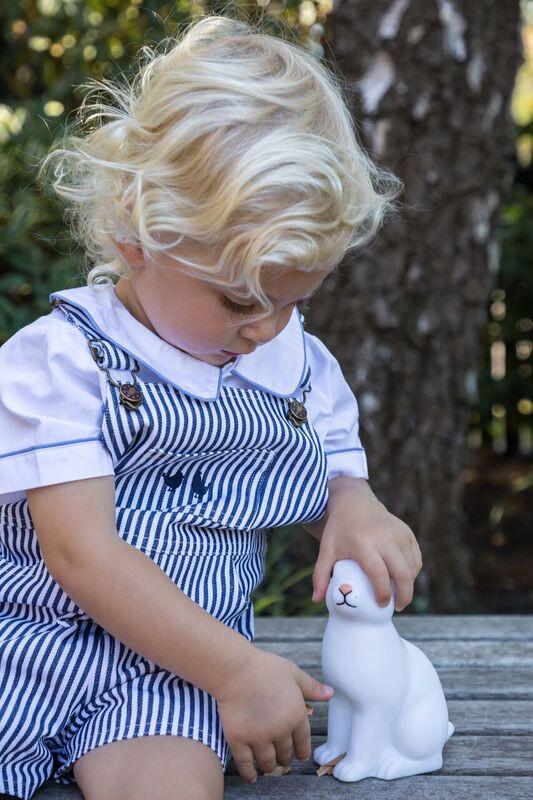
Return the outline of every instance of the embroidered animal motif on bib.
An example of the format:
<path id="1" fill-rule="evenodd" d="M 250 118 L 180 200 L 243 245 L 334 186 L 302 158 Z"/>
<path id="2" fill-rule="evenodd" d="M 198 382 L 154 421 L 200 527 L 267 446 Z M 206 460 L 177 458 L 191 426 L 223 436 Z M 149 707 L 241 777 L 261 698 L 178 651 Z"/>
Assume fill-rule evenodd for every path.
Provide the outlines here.
<path id="1" fill-rule="evenodd" d="M 169 490 L 174 490 L 178 488 L 182 484 L 184 477 L 182 472 L 179 471 L 173 475 L 163 473 L 163 479 L 165 483 Z"/>
<path id="2" fill-rule="evenodd" d="M 189 502 L 191 502 L 196 498 L 203 498 L 211 487 L 211 484 L 205 484 L 202 476 L 201 469 L 194 472 L 191 483 L 191 492 L 192 496 Z M 169 490 L 175 490 L 182 485 L 185 479 L 185 475 L 182 471 L 178 470 L 175 474 L 163 473 L 163 479 Z"/>

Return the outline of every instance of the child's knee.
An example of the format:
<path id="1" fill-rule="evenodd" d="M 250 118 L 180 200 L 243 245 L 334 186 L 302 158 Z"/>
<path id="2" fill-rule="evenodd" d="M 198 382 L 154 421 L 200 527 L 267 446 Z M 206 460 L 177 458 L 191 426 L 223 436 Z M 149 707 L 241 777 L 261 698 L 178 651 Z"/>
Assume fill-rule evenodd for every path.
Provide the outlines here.
<path id="1" fill-rule="evenodd" d="M 178 736 L 152 735 L 117 741 L 95 748 L 76 761 L 74 765 L 74 775 L 85 800 L 189 800 L 193 797 L 197 800 L 222 800 L 224 785 L 224 773 L 220 760 L 214 751 L 199 741 Z"/>

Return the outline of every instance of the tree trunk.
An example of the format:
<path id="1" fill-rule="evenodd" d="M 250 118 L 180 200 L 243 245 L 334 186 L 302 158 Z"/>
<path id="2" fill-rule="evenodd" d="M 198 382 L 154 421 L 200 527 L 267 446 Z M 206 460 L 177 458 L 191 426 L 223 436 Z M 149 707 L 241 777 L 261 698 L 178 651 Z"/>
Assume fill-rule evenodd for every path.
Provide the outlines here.
<path id="1" fill-rule="evenodd" d="M 470 408 L 477 398 L 476 380 L 488 296 L 499 261 L 495 232 L 503 196 L 512 182 L 514 135 L 509 103 L 521 54 L 519 0 L 482 0 L 460 3 L 455 0 L 344 0 L 327 19 L 326 58 L 333 58 L 344 75 L 351 110 L 362 141 L 375 161 L 392 169 L 406 182 L 400 217 L 384 227 L 375 241 L 361 252 L 346 256 L 337 273 L 330 276 L 307 316 L 308 328 L 317 332 L 338 357 L 359 402 L 362 439 L 369 457 L 371 486 L 390 511 L 409 524 L 419 541 L 425 565 L 416 582 L 414 611 L 468 613 L 472 581 L 469 551 L 465 538 L 462 504 L 463 475 L 468 462 L 467 435 Z"/>

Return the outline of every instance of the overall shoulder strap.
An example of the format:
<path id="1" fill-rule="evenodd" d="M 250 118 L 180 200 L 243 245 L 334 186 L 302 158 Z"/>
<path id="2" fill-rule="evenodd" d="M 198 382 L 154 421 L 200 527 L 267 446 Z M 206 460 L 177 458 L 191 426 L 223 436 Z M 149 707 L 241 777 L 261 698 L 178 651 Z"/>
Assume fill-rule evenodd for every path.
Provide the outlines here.
<path id="1" fill-rule="evenodd" d="M 52 309 L 60 308 L 69 323 L 73 325 L 83 333 L 87 340 L 90 351 L 97 365 L 103 370 L 108 369 L 128 370 L 139 369 L 138 362 L 127 352 L 103 336 L 82 309 L 58 298 L 53 298 L 50 303 Z"/>
<path id="2" fill-rule="evenodd" d="M 311 370 L 309 365 L 307 365 L 303 378 L 298 387 L 303 390 L 310 390 L 311 386 Z"/>

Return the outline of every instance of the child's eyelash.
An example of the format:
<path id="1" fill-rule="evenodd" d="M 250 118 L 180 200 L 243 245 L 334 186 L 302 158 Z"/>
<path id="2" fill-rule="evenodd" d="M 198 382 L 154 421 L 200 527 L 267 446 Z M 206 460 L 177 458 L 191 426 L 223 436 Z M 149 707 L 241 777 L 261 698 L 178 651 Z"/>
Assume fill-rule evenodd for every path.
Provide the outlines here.
<path id="1" fill-rule="evenodd" d="M 246 314 L 254 314 L 253 310 L 256 304 L 248 305 L 241 305 L 234 302 L 222 294 L 221 299 L 222 303 L 229 309 L 237 313 Z"/>
<path id="2" fill-rule="evenodd" d="M 244 305 L 238 304 L 233 301 L 226 296 L 222 295 L 221 300 L 224 305 L 233 312 L 243 314 L 253 314 L 254 312 L 255 304 L 248 305 Z M 309 300 L 303 300 L 299 302 L 300 307 L 304 310 L 309 310 Z"/>

